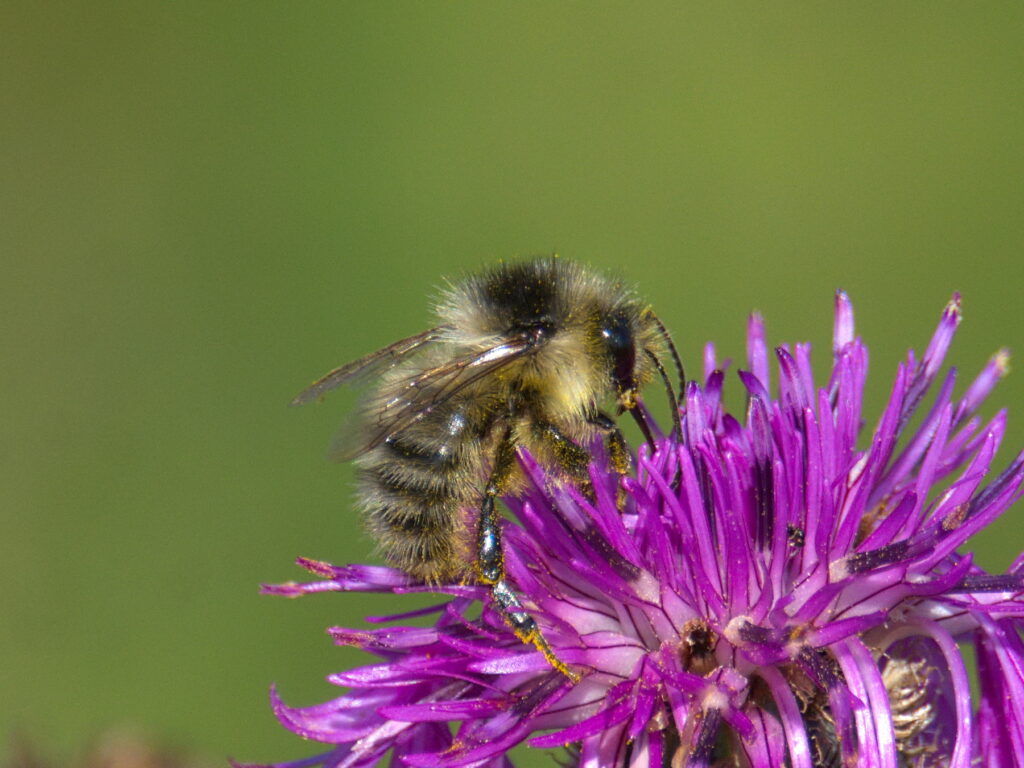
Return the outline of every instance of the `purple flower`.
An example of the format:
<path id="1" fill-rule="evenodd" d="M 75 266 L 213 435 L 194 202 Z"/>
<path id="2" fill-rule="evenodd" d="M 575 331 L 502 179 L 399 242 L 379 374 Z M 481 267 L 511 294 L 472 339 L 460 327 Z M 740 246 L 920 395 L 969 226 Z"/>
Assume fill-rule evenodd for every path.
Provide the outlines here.
<path id="1" fill-rule="evenodd" d="M 330 751 L 286 766 L 372 766 L 390 753 L 395 766 L 511 766 L 507 751 L 524 741 L 537 748 L 564 748 L 569 764 L 590 768 L 686 766 L 879 766 L 1006 767 L 1024 765 L 1024 555 L 1004 574 L 988 574 L 960 551 L 968 538 L 1003 513 L 1024 494 L 1024 453 L 999 472 L 990 468 L 1005 428 L 1004 410 L 984 424 L 974 414 L 1008 367 L 1005 351 L 993 357 L 958 400 L 953 397 L 955 370 L 948 371 L 924 407 L 960 320 L 959 296 L 952 299 L 922 357 L 911 352 L 897 370 L 889 401 L 873 430 L 866 433 L 861 408 L 868 352 L 854 332 L 852 306 L 842 292 L 836 298 L 832 373 L 825 383 L 814 382 L 808 345 L 776 347 L 778 391 L 773 395 L 763 323 L 754 315 L 748 328 L 745 413 L 734 415 L 722 403 L 724 375 L 711 344 L 705 352 L 703 385 L 691 381 L 684 397 L 680 439 L 661 437 L 654 452 L 640 446 L 635 475 L 624 478 L 625 510 L 617 509 L 618 478 L 595 447 L 592 501 L 570 485 L 557 483 L 526 453 L 520 457 L 530 487 L 507 503 L 513 516 L 505 525 L 506 570 L 560 660 L 583 676 L 576 684 L 512 634 L 480 586 L 427 588 L 388 567 L 332 565 L 300 559 L 321 581 L 266 587 L 268 593 L 296 596 L 321 591 L 434 592 L 445 596 L 436 607 L 370 621 L 376 628 L 330 630 L 336 642 L 376 653 L 382 661 L 329 677 L 350 691 L 321 705 L 293 709 L 272 693 L 273 708 L 284 725 L 304 737 L 331 745 Z M 434 615 L 429 627 L 395 625 L 401 619 Z M 975 697 L 964 649 L 976 656 Z"/>

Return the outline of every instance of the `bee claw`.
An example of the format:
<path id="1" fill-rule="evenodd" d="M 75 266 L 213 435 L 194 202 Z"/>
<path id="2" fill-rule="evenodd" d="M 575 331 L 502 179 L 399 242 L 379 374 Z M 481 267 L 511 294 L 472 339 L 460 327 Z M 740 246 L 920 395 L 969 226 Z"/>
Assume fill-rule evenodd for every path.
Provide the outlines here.
<path id="1" fill-rule="evenodd" d="M 567 677 L 574 685 L 582 680 L 582 675 L 571 668 L 562 661 L 558 657 L 539 630 L 536 628 L 528 632 L 522 634 L 517 631 L 517 635 L 522 642 L 532 645 L 543 654 L 548 663 L 555 669 Z"/>

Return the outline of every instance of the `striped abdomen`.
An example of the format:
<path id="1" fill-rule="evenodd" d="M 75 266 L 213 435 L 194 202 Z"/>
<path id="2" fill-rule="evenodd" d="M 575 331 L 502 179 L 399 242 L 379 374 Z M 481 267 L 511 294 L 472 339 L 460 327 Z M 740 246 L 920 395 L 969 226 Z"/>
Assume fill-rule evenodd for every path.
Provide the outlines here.
<path id="1" fill-rule="evenodd" d="M 469 417 L 472 411 L 467 400 L 455 398 L 411 426 L 392 436 L 357 460 L 360 497 L 368 528 L 389 560 L 418 579 L 435 583 L 453 579 L 466 571 L 473 561 L 472 532 L 467 528 L 463 510 L 479 502 L 482 427 Z"/>

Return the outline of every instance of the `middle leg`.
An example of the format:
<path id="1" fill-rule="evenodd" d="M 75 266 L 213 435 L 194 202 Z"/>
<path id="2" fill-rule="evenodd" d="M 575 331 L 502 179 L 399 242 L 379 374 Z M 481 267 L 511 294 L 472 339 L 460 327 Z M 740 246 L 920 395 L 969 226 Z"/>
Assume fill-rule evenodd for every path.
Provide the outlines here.
<path id="1" fill-rule="evenodd" d="M 549 422 L 540 421 L 535 424 L 535 435 L 549 447 L 559 468 L 568 475 L 589 498 L 593 499 L 593 490 L 588 472 L 588 467 L 593 458 L 588 450 L 582 447 L 559 430 L 557 426 Z M 588 423 L 604 434 L 606 448 L 611 466 L 614 472 L 621 477 L 629 471 L 631 461 L 625 438 L 615 421 L 604 411 L 596 411 L 587 418 Z M 625 502 L 625 493 L 619 483 L 616 489 L 616 504 L 621 512 Z"/>

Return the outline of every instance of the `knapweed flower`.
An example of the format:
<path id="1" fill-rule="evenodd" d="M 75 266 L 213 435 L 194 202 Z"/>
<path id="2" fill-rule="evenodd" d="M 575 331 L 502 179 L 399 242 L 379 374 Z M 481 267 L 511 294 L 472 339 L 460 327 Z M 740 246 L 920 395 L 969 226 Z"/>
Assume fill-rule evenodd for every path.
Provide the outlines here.
<path id="1" fill-rule="evenodd" d="M 948 305 L 926 350 L 899 365 L 886 408 L 870 432 L 861 411 L 868 351 L 855 334 L 851 304 L 842 292 L 836 298 L 832 370 L 827 382 L 814 381 L 808 345 L 775 348 L 777 389 L 773 390 L 763 324 L 756 315 L 748 325 L 747 369 L 738 372 L 747 399 L 744 413 L 731 414 L 722 403 L 724 375 L 709 344 L 701 382 L 688 383 L 677 430 L 638 450 L 635 474 L 620 479 L 599 455 L 591 467 L 593 494 L 556 480 L 526 454 L 519 457 L 530 487 L 506 503 L 512 513 L 504 528 L 507 571 L 558 658 L 581 676 L 578 683 L 553 668 L 540 652 L 518 640 L 491 605 L 486 588 L 469 585 L 428 588 L 389 568 L 299 561 L 323 580 L 266 588 L 271 593 L 295 596 L 322 591 L 435 592 L 445 596 L 439 606 L 370 622 L 377 628 L 329 630 L 337 643 L 371 651 L 381 662 L 332 675 L 330 681 L 350 690 L 325 704 L 293 709 L 272 693 L 273 710 L 288 729 L 331 746 L 325 753 L 280 768 L 372 766 L 390 753 L 395 766 L 511 766 L 508 751 L 520 743 L 559 749 L 562 762 L 588 768 L 914 766 L 1024 766 L 1024 555 L 1004 574 L 985 573 L 962 549 L 968 538 L 1009 509 L 1023 494 L 1024 453 L 999 472 L 991 467 L 1005 428 L 1005 411 L 984 423 L 974 413 L 1006 370 L 1006 353 L 998 353 L 956 399 L 954 371 L 938 376 L 961 316 L 958 296 Z M 432 626 L 399 625 L 413 615 L 434 618 Z"/>

